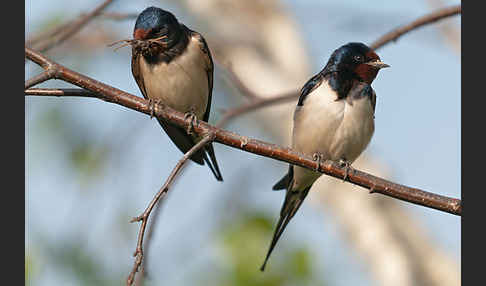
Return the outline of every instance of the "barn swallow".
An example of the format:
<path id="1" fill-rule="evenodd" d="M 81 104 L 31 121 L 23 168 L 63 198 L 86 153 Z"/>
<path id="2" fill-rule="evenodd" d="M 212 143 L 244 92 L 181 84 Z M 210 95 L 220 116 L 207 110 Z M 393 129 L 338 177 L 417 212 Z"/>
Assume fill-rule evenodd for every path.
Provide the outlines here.
<path id="1" fill-rule="evenodd" d="M 378 55 L 366 45 L 361 43 L 349 43 L 334 51 L 326 65 L 321 71 L 310 79 L 303 87 L 293 116 L 292 148 L 299 152 L 311 155 L 318 160 L 328 160 L 339 161 L 348 168 L 367 146 L 374 132 L 374 113 L 376 102 L 376 95 L 371 85 L 379 70 L 389 66 L 381 61 Z M 297 166 L 290 165 L 287 174 L 273 186 L 273 190 L 279 190 L 286 189 L 286 194 L 277 225 L 271 244 L 264 262 L 260 270 L 264 271 L 267 262 L 278 240 L 289 222 L 298 210 L 314 182 L 320 177 L 321 173 Z"/>
<path id="2" fill-rule="evenodd" d="M 142 41 L 147 45 L 132 45 L 132 73 L 145 99 L 149 99 L 153 102 L 160 102 L 178 111 L 207 122 L 209 118 L 213 85 L 213 61 L 207 43 L 201 34 L 191 30 L 177 20 L 172 13 L 156 7 L 148 7 L 137 18 L 134 29 L 133 36 L 135 40 Z M 188 150 L 203 138 L 198 137 L 188 130 L 171 124 L 158 118 L 159 123 L 176 146 L 185 154 Z M 195 153 L 190 159 L 200 165 L 207 164 L 218 181 L 224 180 L 218 166 L 212 144 L 207 144 L 204 148 Z"/>

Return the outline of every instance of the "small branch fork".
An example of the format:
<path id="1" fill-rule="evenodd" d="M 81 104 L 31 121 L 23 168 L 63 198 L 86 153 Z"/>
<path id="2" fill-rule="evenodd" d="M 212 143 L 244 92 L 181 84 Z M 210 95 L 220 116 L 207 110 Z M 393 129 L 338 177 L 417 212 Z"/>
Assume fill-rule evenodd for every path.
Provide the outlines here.
<path id="1" fill-rule="evenodd" d="M 144 236 L 148 220 L 151 213 L 153 209 L 159 200 L 165 197 L 171 185 L 175 179 L 177 175 L 183 167 L 187 160 L 196 152 L 202 148 L 207 144 L 213 141 L 215 137 L 213 133 L 207 133 L 200 142 L 199 142 L 194 146 L 181 158 L 172 171 L 168 178 L 164 184 L 159 190 L 146 209 L 141 215 L 132 219 L 131 222 L 141 222 L 141 224 L 138 235 L 138 240 L 136 250 L 134 254 L 136 258 L 132 270 L 127 279 L 127 285 L 132 285 L 136 274 L 139 268 L 142 263 L 143 257 L 143 244 Z"/>

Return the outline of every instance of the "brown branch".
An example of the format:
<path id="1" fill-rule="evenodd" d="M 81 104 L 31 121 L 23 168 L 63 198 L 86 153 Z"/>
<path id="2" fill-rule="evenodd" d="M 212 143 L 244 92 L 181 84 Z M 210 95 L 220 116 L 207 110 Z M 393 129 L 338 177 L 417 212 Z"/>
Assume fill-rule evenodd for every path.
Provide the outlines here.
<path id="1" fill-rule="evenodd" d="M 54 28 L 52 32 L 46 33 L 44 37 L 36 37 L 35 39 L 27 41 L 26 45 L 32 47 L 41 52 L 44 52 L 53 47 L 59 44 L 67 39 L 76 33 L 82 28 L 90 21 L 101 13 L 107 6 L 113 2 L 113 0 L 106 0 L 102 3 L 91 12 L 87 14 L 82 14 L 76 19 L 66 24 L 62 24 L 61 26 Z"/>
<path id="2" fill-rule="evenodd" d="M 154 229 L 157 229 L 157 225 L 159 221 L 160 215 L 161 210 L 167 200 L 160 201 L 160 202 L 153 210 L 151 216 L 152 216 L 151 223 L 148 229 L 146 234 L 144 246 L 145 250 L 145 253 L 149 253 L 151 245 Z M 139 274 L 136 278 L 134 282 L 136 286 L 140 286 L 144 285 L 144 279 L 149 276 L 147 269 L 147 265 L 149 265 L 149 256 L 145 255 L 142 263 L 139 268 Z"/>
<path id="3" fill-rule="evenodd" d="M 433 23 L 442 19 L 459 14 L 461 14 L 461 5 L 458 5 L 450 7 L 444 8 L 419 18 L 412 22 L 404 26 L 398 28 L 388 33 L 381 37 L 370 45 L 370 48 L 376 50 L 382 47 L 386 44 L 392 41 L 397 41 L 400 36 L 422 26 Z"/>
<path id="4" fill-rule="evenodd" d="M 244 96 L 252 100 L 256 100 L 261 99 L 261 97 L 246 86 L 236 74 L 233 69 L 231 63 L 226 65 L 222 64 L 219 64 L 226 70 L 227 74 L 230 78 L 230 81 L 234 83 L 239 90 L 241 91 Z"/>
<path id="5" fill-rule="evenodd" d="M 290 92 L 288 93 L 270 98 L 259 98 L 237 107 L 225 110 L 222 117 L 215 125 L 215 127 L 221 128 L 234 118 L 241 115 L 258 109 L 277 104 L 283 103 L 297 99 L 299 95 L 297 92 Z M 84 89 L 72 88 L 30 88 L 25 90 L 25 95 L 30 96 L 45 96 L 68 97 L 93 97 L 104 100 L 103 96 Z"/>
<path id="6" fill-rule="evenodd" d="M 142 222 L 139 230 L 137 246 L 134 255 L 136 257 L 133 268 L 129 275 L 127 279 L 127 285 L 132 285 L 133 282 L 138 269 L 142 262 L 143 258 L 143 248 L 142 248 L 144 236 L 145 231 L 150 214 L 152 210 L 159 200 L 163 198 L 167 193 L 170 186 L 184 165 L 185 162 L 196 152 L 204 146 L 209 143 L 213 141 L 215 137 L 213 133 L 207 133 L 203 139 L 194 146 L 182 157 L 174 168 L 166 181 L 152 200 L 144 212 L 139 216 L 132 219 L 131 222 Z"/>
<path id="7" fill-rule="evenodd" d="M 374 193 L 378 193 L 409 202 L 461 216 L 462 211 L 461 200 L 447 197 L 423 191 L 419 189 L 403 186 L 363 172 L 355 170 L 346 175 L 345 168 L 334 162 L 317 162 L 307 155 L 296 152 L 291 149 L 249 138 L 212 126 L 203 121 L 198 120 L 193 126 L 193 131 L 199 135 L 208 134 L 214 134 L 214 141 L 229 146 L 249 152 L 321 172 L 334 177 L 342 179 L 370 190 Z M 49 60 L 40 54 L 28 48 L 25 48 L 27 58 L 42 66 L 55 65 L 58 71 L 58 78 L 100 95 L 96 97 L 149 115 L 152 113 L 159 118 L 181 127 L 186 128 L 191 124 L 182 113 L 162 104 L 152 105 L 149 101 L 125 92 L 73 71 Z"/>
<path id="8" fill-rule="evenodd" d="M 48 80 L 53 78 L 54 76 L 55 71 L 52 69 L 48 69 L 43 72 L 33 77 L 25 82 L 25 89 L 27 89 L 33 86 Z"/>
<path id="9" fill-rule="evenodd" d="M 55 96 L 59 97 L 64 96 L 87 97 L 94 97 L 102 99 L 100 95 L 84 89 L 68 88 L 64 89 L 52 88 L 30 88 L 25 90 L 25 95 L 31 96 L 35 95 L 36 96 Z"/>

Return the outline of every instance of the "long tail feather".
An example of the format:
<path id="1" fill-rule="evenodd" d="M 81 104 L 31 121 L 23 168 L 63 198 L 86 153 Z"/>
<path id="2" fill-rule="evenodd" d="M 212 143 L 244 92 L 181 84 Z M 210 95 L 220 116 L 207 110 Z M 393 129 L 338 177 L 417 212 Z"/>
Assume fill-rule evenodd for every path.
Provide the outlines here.
<path id="1" fill-rule="evenodd" d="M 203 157 L 204 160 L 211 170 L 215 177 L 218 181 L 223 181 L 223 178 L 219 169 L 212 144 L 208 144 L 205 149 L 205 151 Z M 206 154 L 205 153 L 209 154 L 210 160 Z"/>
<path id="2" fill-rule="evenodd" d="M 287 191 L 286 197 L 283 205 L 281 211 L 280 218 L 277 224 L 272 241 L 264 262 L 260 269 L 263 272 L 266 266 L 268 260 L 277 242 L 285 229 L 287 225 L 293 217 L 301 205 L 308 193 L 310 186 L 302 191 L 297 192 L 295 191 Z"/>
<path id="3" fill-rule="evenodd" d="M 291 181 L 293 177 L 293 165 L 289 165 L 289 170 L 287 174 L 274 185 L 272 189 L 276 191 L 288 188 Z"/>

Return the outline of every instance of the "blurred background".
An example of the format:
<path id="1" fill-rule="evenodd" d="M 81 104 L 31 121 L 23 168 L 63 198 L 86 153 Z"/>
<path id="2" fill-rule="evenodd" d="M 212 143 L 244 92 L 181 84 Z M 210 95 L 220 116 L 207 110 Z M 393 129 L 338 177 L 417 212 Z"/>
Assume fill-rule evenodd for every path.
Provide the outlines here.
<path id="1" fill-rule="evenodd" d="M 158 211 L 146 251 L 144 285 L 460 285 L 461 257 L 460 217 L 385 197 L 327 176 L 321 176 L 278 244 L 264 273 L 259 271 L 270 242 L 285 192 L 272 192 L 271 187 L 288 170 L 285 163 L 215 144 L 216 153 L 225 182 L 216 182 L 208 168 L 189 163 Z M 154 119 L 120 106 L 89 98 L 25 97 L 26 170 L 25 237 L 26 285 L 123 285 L 133 265 L 139 223 L 128 222 L 143 211 L 182 155 Z M 235 0 L 133 1 L 115 0 L 104 12 L 129 15 L 121 19 L 100 15 L 68 40 L 46 52 L 50 58 L 74 70 L 133 94 L 142 96 L 130 71 L 131 50 L 126 47 L 116 51 L 107 45 L 117 40 L 131 38 L 136 15 L 149 6 L 157 6 L 173 12 L 181 22 L 204 35 L 216 62 L 231 64 L 235 73 L 251 90 L 264 97 L 299 89 L 313 75 L 322 69 L 333 50 L 348 42 L 357 41 L 369 44 L 391 30 L 439 8 L 461 3 L 457 1 L 423 0 L 407 1 Z M 460 199 L 460 89 L 460 15 L 411 32 L 377 51 L 378 55 L 392 68 L 381 71 L 372 85 L 377 94 L 376 131 L 368 148 L 353 167 L 405 185 Z M 282 145 L 289 145 L 291 119 L 296 101 L 255 111 L 234 119 L 225 128 L 243 135 Z M 26 41 L 95 8 L 102 0 L 68 1 L 51 0 L 47 1 L 26 1 Z M 221 65 L 216 65 L 210 124 L 221 118 L 221 111 L 247 102 Z M 25 66 L 26 80 L 42 70 L 28 61 Z M 72 87 L 60 81 L 49 81 L 36 87 Z"/>

